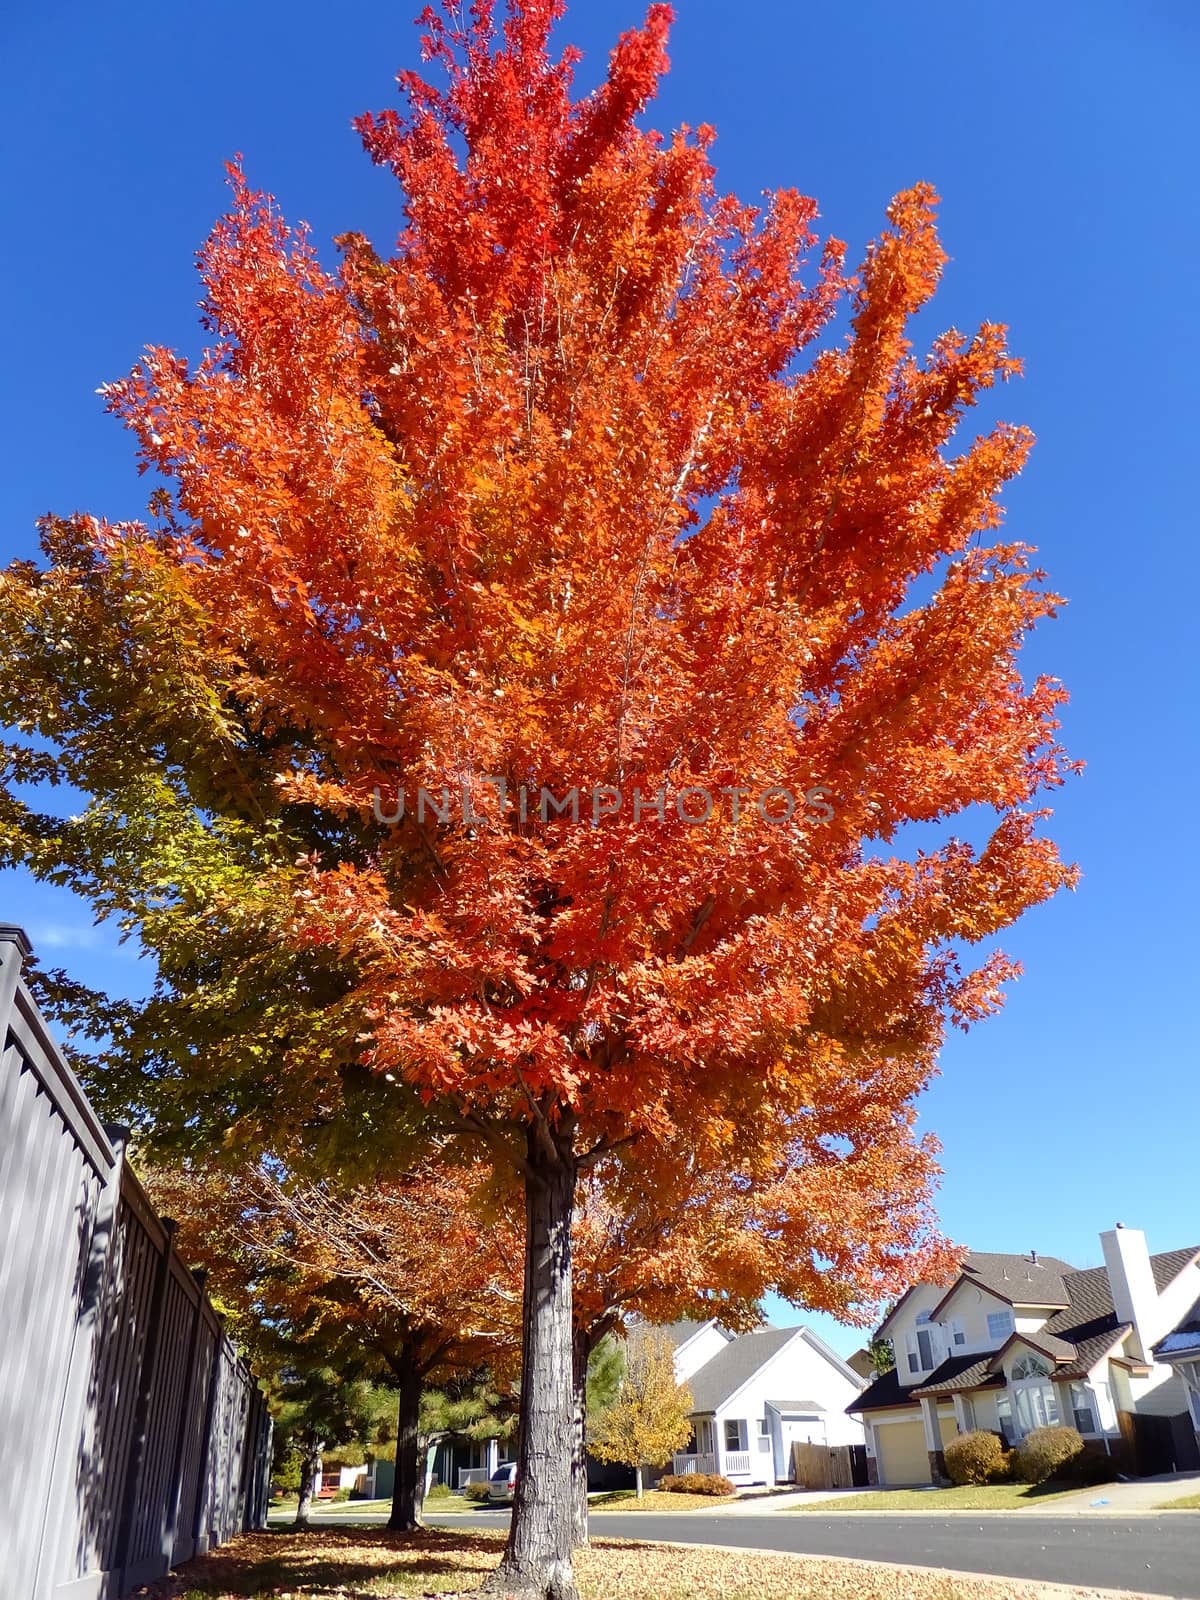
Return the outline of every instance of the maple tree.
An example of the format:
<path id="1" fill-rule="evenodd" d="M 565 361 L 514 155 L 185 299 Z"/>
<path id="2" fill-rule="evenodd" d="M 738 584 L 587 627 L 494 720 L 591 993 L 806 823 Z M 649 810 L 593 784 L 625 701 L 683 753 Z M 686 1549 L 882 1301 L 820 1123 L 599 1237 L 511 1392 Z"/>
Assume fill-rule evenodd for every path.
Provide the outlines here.
<path id="1" fill-rule="evenodd" d="M 653 1329 L 640 1329 L 627 1340 L 624 1379 L 616 1400 L 599 1415 L 590 1434 L 591 1451 L 601 1460 L 619 1462 L 635 1469 L 637 1499 L 643 1496 L 643 1466 L 662 1466 L 687 1443 L 692 1431 L 690 1419 L 693 1403 L 689 1388 L 676 1382 L 673 1347 L 665 1334 Z"/>
<path id="2" fill-rule="evenodd" d="M 0 713 L 26 735 L 7 740 L 0 850 L 133 928 L 157 961 L 156 994 L 114 1043 L 112 1073 L 182 1135 L 230 1122 L 230 1139 L 261 1147 L 304 1118 L 338 1128 L 368 1072 L 408 1117 L 414 1090 L 438 1124 L 472 1133 L 524 1177 L 527 1223 L 520 1478 L 500 1586 L 571 1595 L 572 1213 L 581 1174 L 618 1152 L 633 1165 L 682 1132 L 705 1152 L 796 1137 L 818 1158 L 892 1142 L 927 1184 L 911 1116 L 946 1027 L 993 1012 L 1014 965 L 998 953 L 963 968 L 960 955 L 1072 880 L 1039 826 L 1040 792 L 1062 781 L 1056 681 L 1023 682 L 1016 659 L 1027 632 L 1056 608 L 1023 546 L 999 539 L 998 494 L 1027 456 L 1029 432 L 1003 422 L 952 450 L 958 423 L 980 394 L 1018 370 L 999 325 L 941 335 L 918 360 L 907 327 L 934 293 L 943 260 L 927 185 L 899 194 L 855 278 L 835 241 L 818 242 L 815 203 L 783 189 L 756 208 L 717 193 L 706 126 L 662 138 L 638 123 L 666 64 L 667 6 L 620 39 L 599 89 L 572 98 L 573 52 L 550 54 L 559 0 L 515 0 L 501 24 L 482 0 L 466 22 L 425 12 L 425 50 L 444 86 L 401 73 L 408 109 L 360 119 L 367 151 L 398 177 L 404 228 L 390 256 L 347 234 L 334 272 L 234 167 L 233 204 L 201 255 L 210 348 L 196 365 L 157 347 L 105 395 L 159 478 L 149 525 L 51 518 L 43 529 L 44 564 L 17 563 L 0 586 Z M 987 842 L 908 847 L 903 830 L 976 807 L 995 813 Z M 26 784 L 70 782 L 89 798 L 77 819 L 42 810 Z M 887 1234 L 886 1201 L 830 1187 L 844 1214 Z"/>
<path id="3" fill-rule="evenodd" d="M 483 1174 L 430 1160 L 385 1184 L 354 1188 L 294 1176 L 276 1157 L 232 1167 L 188 1162 L 151 1169 L 147 1184 L 157 1204 L 175 1216 L 191 1258 L 209 1272 L 213 1292 L 244 1346 L 269 1368 L 298 1368 L 298 1375 L 280 1392 L 295 1413 L 309 1492 L 322 1441 L 349 1438 L 361 1407 L 355 1403 L 352 1379 L 361 1387 L 381 1365 L 396 1391 L 396 1473 L 390 1527 L 404 1532 L 416 1527 L 423 1490 L 421 1402 L 423 1387 L 488 1370 L 504 1379 L 515 1376 L 522 1272 L 520 1235 L 485 1202 L 487 1185 Z"/>

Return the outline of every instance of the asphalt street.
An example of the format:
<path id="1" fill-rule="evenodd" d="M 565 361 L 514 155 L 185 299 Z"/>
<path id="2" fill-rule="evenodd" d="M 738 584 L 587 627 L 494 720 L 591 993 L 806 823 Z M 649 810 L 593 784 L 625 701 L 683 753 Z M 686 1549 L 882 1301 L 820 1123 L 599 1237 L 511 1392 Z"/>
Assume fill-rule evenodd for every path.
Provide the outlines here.
<path id="1" fill-rule="evenodd" d="M 1120 1589 L 1200 1600 L 1200 1515 L 1173 1513 L 1123 1518 L 1109 1515 L 1063 1520 L 1035 1514 L 939 1517 L 930 1513 L 895 1517 L 874 1513 L 824 1517 L 808 1510 L 755 1517 L 602 1513 L 592 1517 L 592 1538 L 652 1539 L 678 1543 L 706 1543 L 811 1554 L 854 1557 L 1080 1585 Z M 506 1526 L 507 1513 L 426 1517 L 444 1526 Z"/>

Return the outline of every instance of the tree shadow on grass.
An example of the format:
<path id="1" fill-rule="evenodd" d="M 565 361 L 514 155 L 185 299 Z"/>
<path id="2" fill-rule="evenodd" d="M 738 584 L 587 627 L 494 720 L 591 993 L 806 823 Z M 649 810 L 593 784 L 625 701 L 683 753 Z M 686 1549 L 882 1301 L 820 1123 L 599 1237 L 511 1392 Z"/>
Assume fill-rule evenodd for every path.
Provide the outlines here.
<path id="1" fill-rule="evenodd" d="M 412 1534 L 396 1534 L 380 1529 L 324 1528 L 305 1531 L 271 1530 L 244 1535 L 207 1556 L 186 1564 L 169 1578 L 138 1592 L 142 1600 L 178 1600 L 185 1596 L 219 1596 L 223 1600 L 249 1600 L 278 1594 L 372 1598 L 394 1593 L 417 1593 L 434 1586 L 429 1580 L 454 1578 L 454 1588 L 473 1589 L 498 1560 L 503 1547 L 503 1537 L 427 1528 Z"/>

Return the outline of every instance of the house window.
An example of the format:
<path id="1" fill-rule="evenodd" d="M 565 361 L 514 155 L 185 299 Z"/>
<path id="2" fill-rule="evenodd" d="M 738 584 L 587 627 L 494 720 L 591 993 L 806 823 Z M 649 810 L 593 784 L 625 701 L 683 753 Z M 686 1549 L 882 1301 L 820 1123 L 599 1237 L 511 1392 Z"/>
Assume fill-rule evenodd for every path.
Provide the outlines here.
<path id="1" fill-rule="evenodd" d="M 937 1324 L 933 1323 L 929 1313 L 925 1312 L 916 1317 L 919 1370 L 928 1371 L 940 1362 L 942 1355 L 940 1333 Z"/>
<path id="2" fill-rule="evenodd" d="M 957 1348 L 964 1347 L 966 1343 L 966 1335 L 964 1326 L 960 1319 L 950 1319 L 949 1326 L 952 1345 Z"/>
<path id="3" fill-rule="evenodd" d="M 1079 1433 L 1086 1435 L 1098 1433 L 1096 1409 L 1092 1392 L 1085 1383 L 1072 1383 L 1070 1387 L 1072 1409 L 1075 1427 Z"/>
<path id="4" fill-rule="evenodd" d="M 1036 1356 L 1026 1356 L 1017 1361 L 1011 1369 L 1010 1382 L 1015 1419 L 1019 1433 L 1023 1435 L 1038 1427 L 1057 1426 L 1060 1422 L 1060 1410 L 1053 1385 L 1049 1380 L 1049 1368 Z"/>
<path id="5" fill-rule="evenodd" d="M 744 1422 L 740 1420 L 726 1419 L 724 1423 L 724 1447 L 727 1452 L 739 1452 L 743 1450 L 744 1446 L 742 1441 Z"/>
<path id="6" fill-rule="evenodd" d="M 965 1431 L 970 1432 L 976 1429 L 976 1420 L 974 1403 L 970 1395 L 964 1395 L 961 1402 L 965 1427 Z"/>
<path id="7" fill-rule="evenodd" d="M 1023 1434 L 1036 1428 L 1060 1425 L 1060 1414 L 1057 1400 L 1053 1386 L 1049 1383 L 1030 1382 L 1016 1387 L 1014 1396 L 1017 1422 Z"/>
<path id="8" fill-rule="evenodd" d="M 917 1342 L 911 1334 L 907 1336 L 907 1359 L 909 1374 L 918 1374 L 921 1370 L 921 1362 Z"/>
<path id="9" fill-rule="evenodd" d="M 1003 1439 L 1007 1445 L 1012 1446 L 1018 1442 L 1018 1437 L 1013 1419 L 1011 1401 L 1006 1393 L 1002 1392 L 997 1395 L 996 1403 L 998 1422 Z"/>
<path id="10" fill-rule="evenodd" d="M 987 1322 L 989 1338 L 999 1342 L 1009 1337 L 1014 1330 L 1013 1313 L 1009 1310 L 988 1313 Z"/>

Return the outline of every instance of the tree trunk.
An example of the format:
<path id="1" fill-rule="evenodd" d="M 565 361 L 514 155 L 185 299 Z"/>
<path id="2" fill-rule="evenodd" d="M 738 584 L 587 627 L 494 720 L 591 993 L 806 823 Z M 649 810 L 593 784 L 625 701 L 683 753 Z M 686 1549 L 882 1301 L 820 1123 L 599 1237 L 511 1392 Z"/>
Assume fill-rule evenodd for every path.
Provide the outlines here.
<path id="1" fill-rule="evenodd" d="M 578 1600 L 570 1561 L 575 1524 L 572 1464 L 575 1426 L 572 1319 L 571 1229 L 576 1183 L 573 1127 L 561 1126 L 553 1135 L 529 1129 L 526 1182 L 526 1256 L 517 1474 L 510 1532 L 503 1559 L 484 1587 L 493 1594 L 513 1594 L 547 1600 Z"/>
<path id="2" fill-rule="evenodd" d="M 421 1384 L 420 1374 L 411 1358 L 403 1357 L 390 1364 L 398 1379 L 399 1396 L 394 1488 L 391 1513 L 387 1527 L 390 1531 L 411 1532 L 420 1526 L 419 1516 L 423 1500 L 424 1474 L 419 1435 L 419 1419 Z"/>
<path id="3" fill-rule="evenodd" d="M 572 1537 L 573 1549 L 586 1546 L 589 1540 L 588 1517 L 588 1496 L 586 1446 L 586 1416 L 588 1363 L 591 1351 L 591 1341 L 587 1333 L 577 1329 L 573 1336 L 574 1421 L 572 1466 L 574 1523 Z"/>
<path id="4" fill-rule="evenodd" d="M 298 1504 L 294 1525 L 297 1529 L 306 1528 L 309 1524 L 316 1476 L 320 1466 L 321 1452 L 321 1440 L 306 1440 L 303 1449 L 301 1464 Z"/>
<path id="5" fill-rule="evenodd" d="M 636 1498 L 640 1500 L 643 1496 L 643 1468 L 641 1464 L 638 1464 L 635 1469 Z"/>

